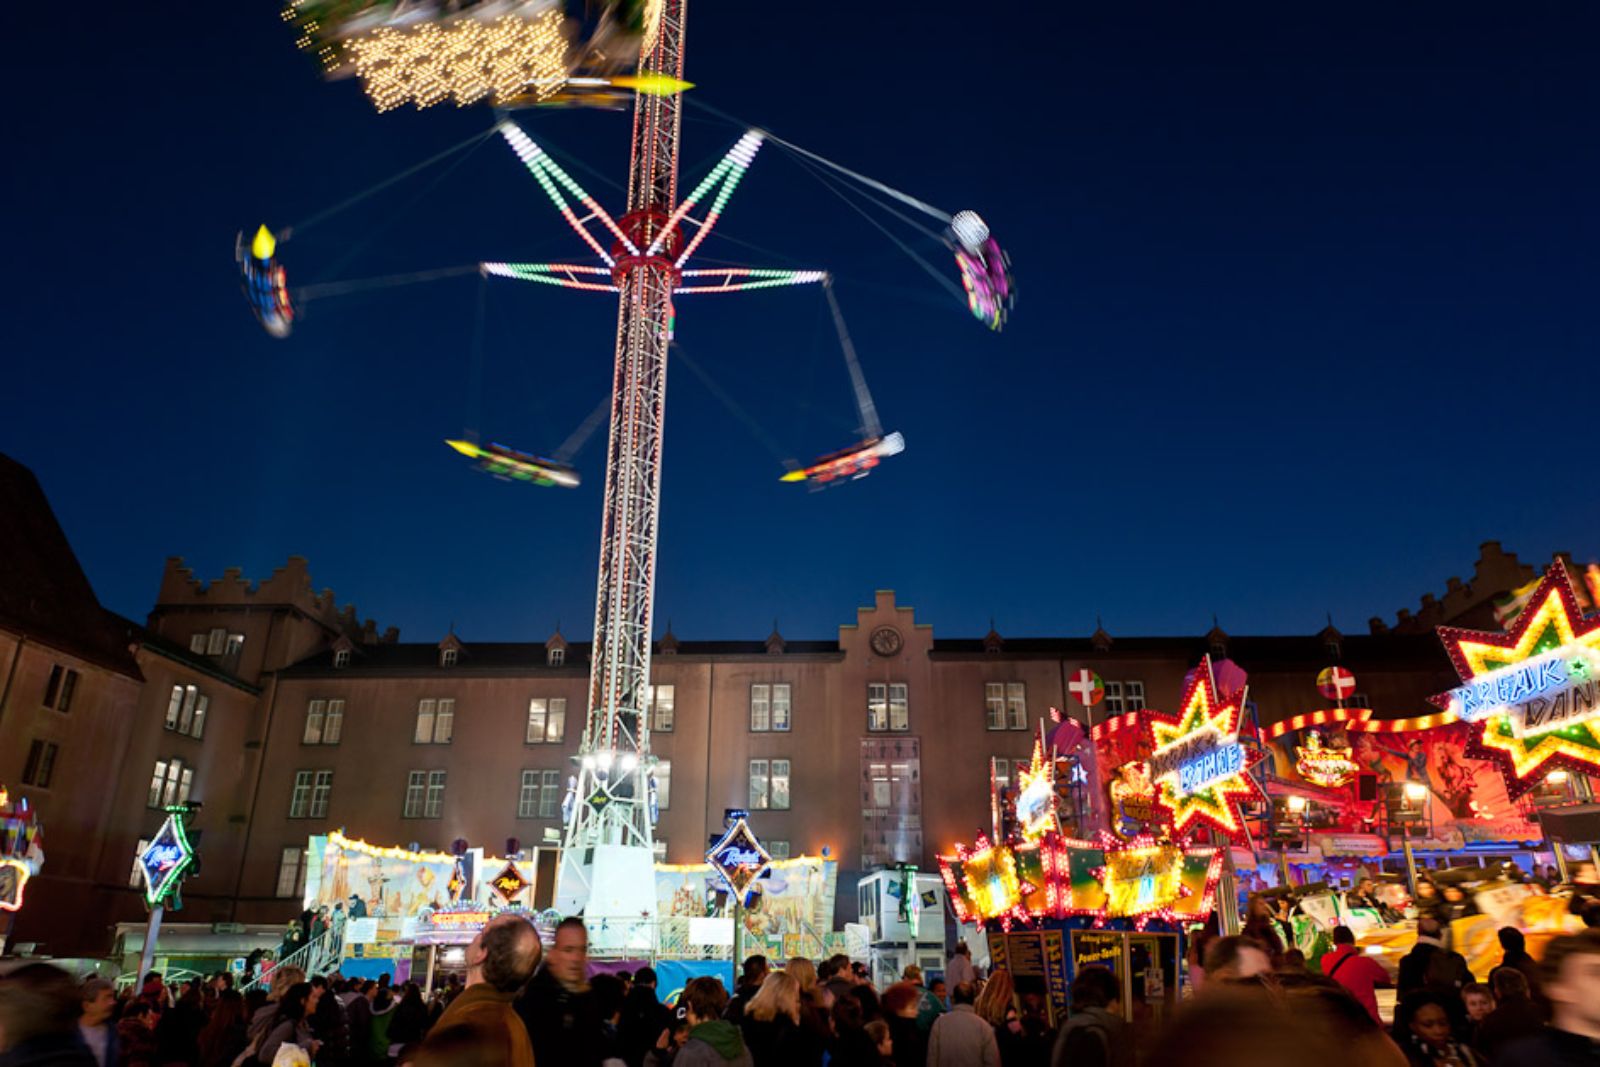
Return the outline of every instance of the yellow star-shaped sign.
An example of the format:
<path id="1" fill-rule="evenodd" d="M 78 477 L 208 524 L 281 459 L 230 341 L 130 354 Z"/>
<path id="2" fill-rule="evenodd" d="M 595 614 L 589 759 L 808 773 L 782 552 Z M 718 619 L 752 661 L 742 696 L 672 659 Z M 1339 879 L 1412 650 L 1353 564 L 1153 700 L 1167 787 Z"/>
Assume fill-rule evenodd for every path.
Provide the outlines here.
<path id="1" fill-rule="evenodd" d="M 1045 751 L 1042 741 L 1036 739 L 1030 766 L 1017 769 L 1018 790 L 1015 804 L 1018 828 L 1025 840 L 1034 840 L 1051 831 L 1058 831 L 1055 800 L 1054 761 Z"/>
<path id="2" fill-rule="evenodd" d="M 1217 694 L 1210 659 L 1205 657 L 1186 691 L 1179 717 L 1151 716 L 1151 726 L 1155 749 L 1148 760 L 1159 787 L 1159 804 L 1171 813 L 1174 836 L 1181 835 L 1201 821 L 1234 838 L 1243 830 L 1242 804 L 1265 800 L 1249 771 L 1261 754 L 1230 750 L 1236 746 L 1241 710 L 1235 701 L 1223 702 Z M 1234 769 L 1201 782 L 1191 790 L 1182 789 L 1180 765 L 1211 751 L 1233 757 L 1217 765 Z"/>
<path id="3" fill-rule="evenodd" d="M 1464 714 L 1471 700 L 1492 705 L 1474 742 L 1466 755 L 1497 762 L 1513 799 L 1536 785 L 1552 769 L 1563 766 L 1587 775 L 1600 771 L 1600 681 L 1593 666 L 1600 653 L 1600 618 L 1584 618 L 1566 566 L 1558 558 L 1546 572 L 1508 633 L 1498 633 L 1439 627 L 1440 637 L 1465 686 L 1430 699 L 1438 707 Z M 1532 732 L 1514 721 L 1510 707 L 1534 698 L 1545 701 L 1540 708 L 1560 708 L 1560 726 Z M 1539 679 L 1563 678 L 1562 690 L 1545 696 L 1530 690 L 1532 672 L 1515 669 L 1532 661 L 1553 666 L 1554 672 L 1540 672 Z"/>

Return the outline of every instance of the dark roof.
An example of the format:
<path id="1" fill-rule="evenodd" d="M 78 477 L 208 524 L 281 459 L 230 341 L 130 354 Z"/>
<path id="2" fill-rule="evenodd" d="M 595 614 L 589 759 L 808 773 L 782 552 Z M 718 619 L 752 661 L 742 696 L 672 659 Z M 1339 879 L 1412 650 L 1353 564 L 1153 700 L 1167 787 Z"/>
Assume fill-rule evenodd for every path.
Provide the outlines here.
<path id="1" fill-rule="evenodd" d="M 136 679 L 141 677 L 119 621 L 101 607 L 32 470 L 0 453 L 0 559 L 6 562 L 0 573 L 0 623 L 38 641 Z"/>
<path id="2" fill-rule="evenodd" d="M 566 642 L 563 666 L 549 667 L 545 642 L 482 642 L 462 641 L 457 666 L 440 667 L 440 647 L 435 643 L 401 643 L 353 644 L 349 668 L 334 668 L 334 652 L 330 649 L 300 660 L 277 673 L 285 677 L 372 672 L 449 671 L 468 673 L 481 670 L 500 671 L 546 670 L 551 671 L 586 670 L 592 642 Z M 699 656 L 744 656 L 769 658 L 766 641 L 679 641 L 676 653 L 655 653 L 662 662 Z M 786 641 L 783 655 L 840 655 L 837 641 Z"/>

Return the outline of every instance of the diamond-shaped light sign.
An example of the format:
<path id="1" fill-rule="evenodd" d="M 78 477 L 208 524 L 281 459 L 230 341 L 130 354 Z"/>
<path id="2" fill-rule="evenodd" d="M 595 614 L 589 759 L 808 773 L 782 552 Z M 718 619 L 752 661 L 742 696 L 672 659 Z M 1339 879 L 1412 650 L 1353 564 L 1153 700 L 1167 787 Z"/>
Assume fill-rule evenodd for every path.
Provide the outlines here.
<path id="1" fill-rule="evenodd" d="M 494 877 L 491 883 L 492 888 L 508 902 L 513 902 L 530 884 L 517 868 L 515 863 L 508 861 L 502 871 Z"/>
<path id="2" fill-rule="evenodd" d="M 747 898 L 753 885 L 770 867 L 771 857 L 750 828 L 745 818 L 741 816 L 734 819 L 728 830 L 707 852 L 707 861 L 742 903 Z"/>
<path id="3" fill-rule="evenodd" d="M 195 853 L 186 836 L 181 812 L 170 813 L 155 837 L 138 856 L 138 867 L 144 879 L 146 901 L 152 907 L 165 904 L 178 887 L 183 877 L 195 861 Z"/>

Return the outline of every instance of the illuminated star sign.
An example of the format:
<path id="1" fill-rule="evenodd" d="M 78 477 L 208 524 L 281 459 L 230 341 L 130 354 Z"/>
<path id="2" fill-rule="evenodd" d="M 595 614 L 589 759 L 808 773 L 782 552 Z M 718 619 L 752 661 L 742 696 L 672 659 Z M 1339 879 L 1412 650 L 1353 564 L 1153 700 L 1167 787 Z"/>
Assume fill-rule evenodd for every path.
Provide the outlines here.
<path id="1" fill-rule="evenodd" d="M 1041 742 L 1036 740 L 1031 763 L 1028 767 L 1017 769 L 1018 793 L 1015 806 L 1018 825 L 1024 839 L 1033 840 L 1050 831 L 1058 829 L 1055 806 L 1054 760 L 1048 757 Z"/>
<path id="2" fill-rule="evenodd" d="M 175 811 L 170 813 L 158 832 L 137 858 L 138 868 L 145 884 L 145 897 L 150 906 L 164 905 L 178 887 L 182 879 L 195 862 L 195 852 L 187 839 L 181 813 Z"/>
<path id="3" fill-rule="evenodd" d="M 754 883 L 770 869 L 771 856 L 757 838 L 743 817 L 736 819 L 723 836 L 707 852 L 707 861 L 722 879 L 729 891 L 742 901 L 746 899 Z"/>
<path id="4" fill-rule="evenodd" d="M 1600 618 L 1584 618 L 1565 566 L 1558 559 L 1546 572 L 1508 633 L 1498 633 L 1439 627 L 1439 635 L 1464 684 L 1430 700 L 1467 722 L 1482 722 L 1481 731 L 1466 754 L 1498 763 L 1513 799 L 1522 794 L 1558 766 L 1590 775 L 1600 770 Z"/>
<path id="5" fill-rule="evenodd" d="M 1182 834 L 1197 822 L 1204 822 L 1229 835 L 1239 835 L 1243 825 L 1241 804 L 1265 800 L 1248 771 L 1262 757 L 1243 748 L 1237 736 L 1242 711 L 1235 702 L 1222 703 L 1217 694 L 1210 660 L 1207 656 L 1193 677 L 1183 699 L 1183 710 L 1177 718 L 1154 716 L 1150 717 L 1155 748 L 1148 760 L 1150 777 L 1159 784 L 1159 804 L 1172 813 L 1174 835 Z"/>

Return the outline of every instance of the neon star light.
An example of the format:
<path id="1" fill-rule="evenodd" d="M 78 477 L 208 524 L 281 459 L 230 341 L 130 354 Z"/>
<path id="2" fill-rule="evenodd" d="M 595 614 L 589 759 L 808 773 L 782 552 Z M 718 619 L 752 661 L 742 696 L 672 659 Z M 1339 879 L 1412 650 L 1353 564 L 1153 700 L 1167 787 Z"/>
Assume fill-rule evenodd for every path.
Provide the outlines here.
<path id="1" fill-rule="evenodd" d="M 1507 634 L 1440 627 L 1439 635 L 1464 684 L 1430 701 L 1467 721 L 1483 723 L 1481 730 L 1465 754 L 1497 763 L 1513 799 L 1528 791 L 1553 769 L 1564 768 L 1584 774 L 1600 773 L 1600 617 L 1584 618 L 1565 565 L 1558 558 L 1546 572 Z"/>
<path id="2" fill-rule="evenodd" d="M 1042 741 L 1036 739 L 1030 766 L 1017 768 L 1018 792 L 1015 808 L 1019 831 L 1025 840 L 1034 840 L 1051 831 L 1059 832 L 1055 801 L 1055 761 L 1046 754 Z"/>
<path id="3" fill-rule="evenodd" d="M 1204 657 L 1183 698 L 1183 711 L 1175 718 L 1158 715 L 1149 716 L 1155 747 L 1149 759 L 1150 774 L 1160 787 L 1158 803 L 1172 814 L 1173 835 L 1180 836 L 1203 822 L 1234 838 L 1243 831 L 1242 804 L 1266 800 L 1248 771 L 1262 756 L 1244 749 L 1237 737 L 1242 712 L 1236 701 L 1222 702 L 1217 694 L 1210 657 Z"/>
<path id="4" fill-rule="evenodd" d="M 146 902 L 152 907 L 163 906 L 178 889 L 183 878 L 195 863 L 196 853 L 187 838 L 183 820 L 184 810 L 169 810 L 168 817 L 155 836 L 137 858 L 137 865 L 144 882 Z"/>

